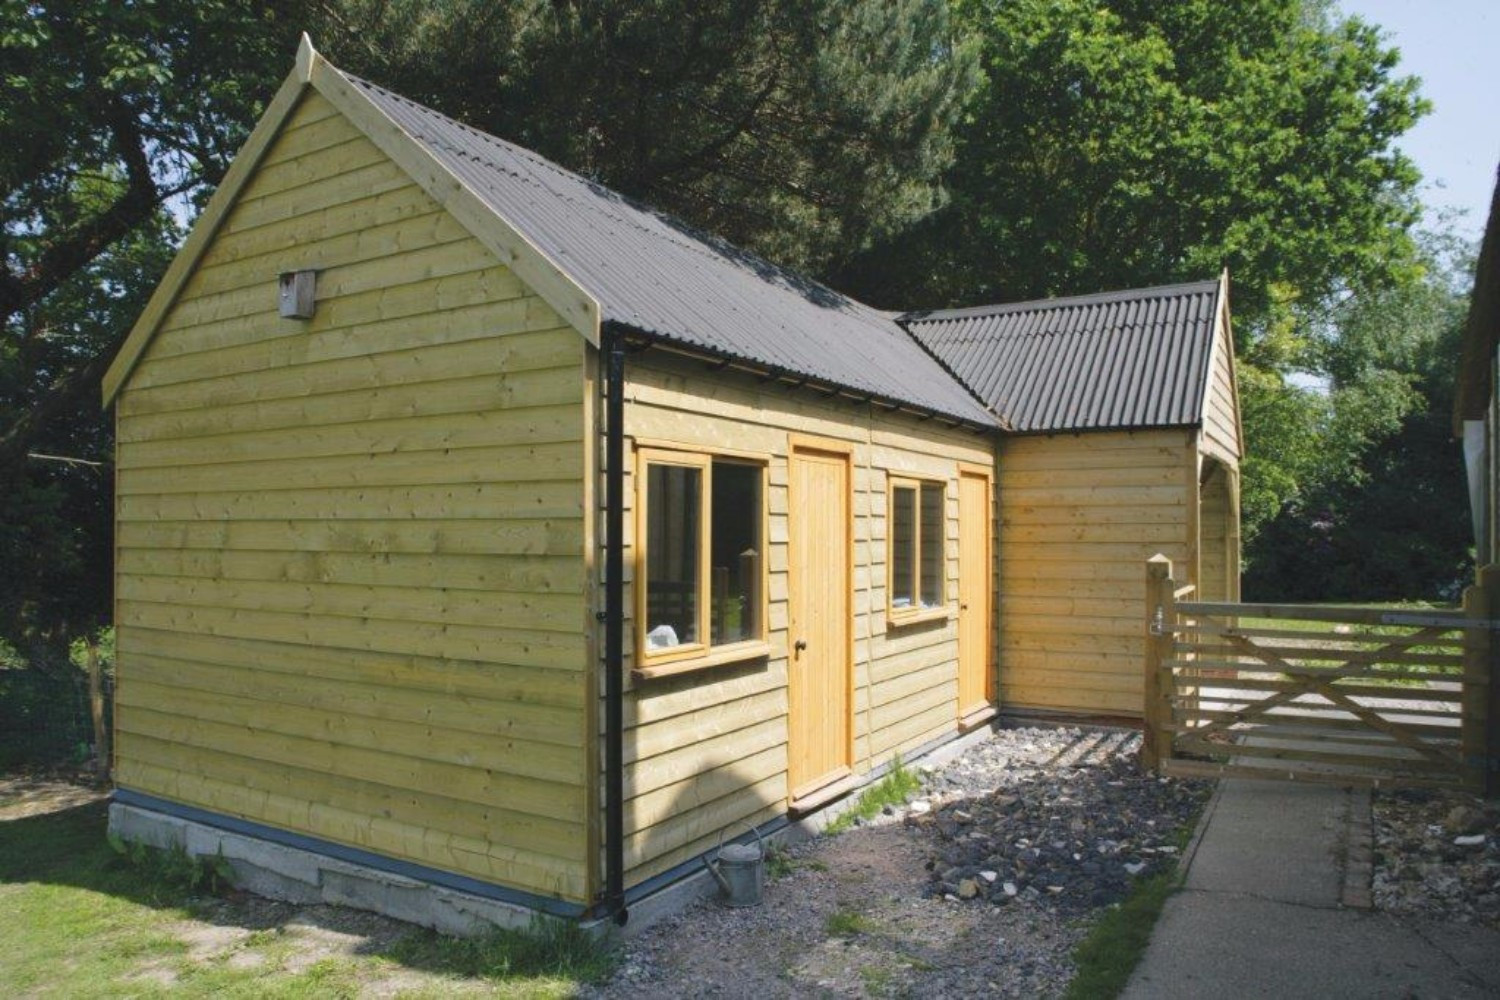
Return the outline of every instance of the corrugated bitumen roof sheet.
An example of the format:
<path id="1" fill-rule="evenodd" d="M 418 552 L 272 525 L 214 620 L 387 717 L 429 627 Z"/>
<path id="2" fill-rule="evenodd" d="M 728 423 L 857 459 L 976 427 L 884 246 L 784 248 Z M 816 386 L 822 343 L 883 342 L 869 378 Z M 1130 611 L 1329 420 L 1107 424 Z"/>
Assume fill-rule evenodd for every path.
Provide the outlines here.
<path id="1" fill-rule="evenodd" d="M 1210 281 L 976 308 L 909 313 L 899 318 L 916 337 L 1018 433 L 1187 426 L 1201 423 L 1221 284 Z"/>
<path id="2" fill-rule="evenodd" d="M 473 129 L 368 82 L 345 74 L 387 115 L 425 147 L 503 219 L 520 232 L 600 303 L 603 318 L 670 342 L 979 425 L 997 427 L 998 421 L 890 316 L 626 198 L 518 146 Z"/>

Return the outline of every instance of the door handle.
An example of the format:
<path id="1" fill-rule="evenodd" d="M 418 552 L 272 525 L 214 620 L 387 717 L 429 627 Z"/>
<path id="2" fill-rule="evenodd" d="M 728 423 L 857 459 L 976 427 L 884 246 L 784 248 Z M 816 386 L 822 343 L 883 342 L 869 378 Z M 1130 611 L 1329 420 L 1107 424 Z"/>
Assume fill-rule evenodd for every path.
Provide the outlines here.
<path id="1" fill-rule="evenodd" d="M 798 639 L 794 644 L 794 651 L 799 652 L 804 651 L 809 647 L 805 639 Z"/>

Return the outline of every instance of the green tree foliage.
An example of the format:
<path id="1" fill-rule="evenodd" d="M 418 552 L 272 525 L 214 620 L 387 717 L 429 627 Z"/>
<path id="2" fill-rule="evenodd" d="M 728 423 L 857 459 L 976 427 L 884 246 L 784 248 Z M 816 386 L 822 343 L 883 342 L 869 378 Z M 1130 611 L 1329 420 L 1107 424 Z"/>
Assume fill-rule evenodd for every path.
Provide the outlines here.
<path id="1" fill-rule="evenodd" d="M 1286 501 L 1265 518 L 1245 580 L 1245 593 L 1252 599 L 1351 600 L 1420 598 L 1451 601 L 1473 569 L 1466 482 L 1459 449 L 1453 444 L 1451 427 L 1460 340 L 1466 313 L 1474 249 L 1446 236 L 1428 234 L 1421 243 L 1424 277 L 1418 282 L 1351 297 L 1338 306 L 1312 348 L 1329 380 L 1326 391 L 1303 389 L 1328 426 L 1305 436 L 1337 443 L 1343 451 L 1333 457 L 1309 447 L 1288 463 L 1299 473 Z"/>
<path id="2" fill-rule="evenodd" d="M 959 136 L 949 204 L 897 240 L 875 248 L 841 270 L 835 282 L 882 306 L 965 305 L 1209 278 L 1229 267 L 1247 445 L 1243 498 L 1246 540 L 1321 474 L 1352 476 L 1362 448 L 1392 430 L 1410 403 L 1407 385 L 1370 369 L 1327 394 L 1298 385 L 1293 373 L 1323 377 L 1332 358 L 1314 343 L 1341 298 L 1413 283 L 1419 270 L 1409 232 L 1418 214 L 1415 166 L 1392 145 L 1428 108 L 1375 27 L 1306 0 L 958 0 L 957 17 L 980 42 L 986 81 L 969 105 Z"/>
<path id="3" fill-rule="evenodd" d="M 1319 304 L 1351 286 L 1376 286 L 1411 273 L 1411 244 L 1405 233 L 1415 219 L 1417 170 L 1391 143 L 1426 110 L 1413 78 L 1396 76 L 1397 53 L 1381 44 L 1377 29 L 1356 20 L 1339 20 L 1298 0 L 960 0 L 958 17 L 980 42 L 986 81 L 971 103 L 959 134 L 950 205 L 926 221 L 895 263 L 915 259 L 916 268 L 883 266 L 885 253 L 861 261 L 880 273 L 861 288 L 867 297 L 893 307 L 925 299 L 936 305 L 1002 301 L 1214 276 L 1226 265 L 1236 277 L 1235 306 L 1245 333 L 1260 330 L 1279 304 Z"/>
<path id="4" fill-rule="evenodd" d="M 819 270 L 881 238 L 898 234 L 941 204 L 941 175 L 953 160 L 952 130 L 978 79 L 975 45 L 958 42 L 945 0 L 649 0 L 637 3 L 345 0 L 317 41 L 337 64 L 493 134 L 510 139 L 614 188 L 795 269 Z"/>
<path id="5" fill-rule="evenodd" d="M 167 263 L 181 231 L 176 218 L 190 214 L 218 181 L 249 128 L 284 57 L 277 39 L 278 7 L 217 0 L 157 0 L 141 3 L 72 1 L 0 3 L 0 371 L 0 635 L 27 642 L 65 639 L 67 631 L 87 628 L 108 607 L 111 425 L 98 406 L 98 379 Z M 102 466 L 59 461 L 39 455 L 106 463 Z"/>

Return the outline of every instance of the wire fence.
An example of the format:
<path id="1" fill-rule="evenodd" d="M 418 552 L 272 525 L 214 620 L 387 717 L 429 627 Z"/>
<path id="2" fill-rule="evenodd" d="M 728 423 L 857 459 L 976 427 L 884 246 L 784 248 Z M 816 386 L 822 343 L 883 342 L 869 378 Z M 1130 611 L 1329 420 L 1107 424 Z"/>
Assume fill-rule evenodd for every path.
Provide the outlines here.
<path id="1" fill-rule="evenodd" d="M 7 768 L 65 762 L 82 764 L 94 756 L 95 729 L 91 705 L 89 678 L 86 671 L 74 668 L 46 669 L 20 667 L 0 670 L 0 767 Z M 113 687 L 112 670 L 101 673 L 101 683 L 106 732 L 110 731 Z"/>

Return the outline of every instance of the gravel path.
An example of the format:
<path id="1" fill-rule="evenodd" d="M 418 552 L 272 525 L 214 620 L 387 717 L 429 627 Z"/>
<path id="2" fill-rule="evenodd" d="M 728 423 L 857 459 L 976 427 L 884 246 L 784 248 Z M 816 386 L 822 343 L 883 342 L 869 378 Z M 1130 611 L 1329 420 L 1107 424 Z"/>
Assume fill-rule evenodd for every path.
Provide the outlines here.
<path id="1" fill-rule="evenodd" d="M 1009 997 L 1057 996 L 1073 975 L 1069 955 L 1089 927 L 1089 917 L 1127 895 L 1133 881 L 1173 866 L 1188 826 L 1208 795 L 1208 783 L 1145 778 L 1137 772 L 1138 734 L 1070 729 L 1006 729 L 940 769 L 923 768 L 925 787 L 906 804 L 840 835 L 818 837 L 789 851 L 790 871 L 768 882 L 762 907 L 733 911 L 707 901 L 631 941 L 616 977 L 590 996 L 942 996 L 982 994 Z"/>
<path id="2" fill-rule="evenodd" d="M 1378 792 L 1372 798 L 1375 857 L 1372 894 L 1376 908 L 1400 915 L 1473 924 L 1500 930 L 1500 803 L 1486 803 L 1475 796 L 1452 792 L 1402 790 Z"/>

